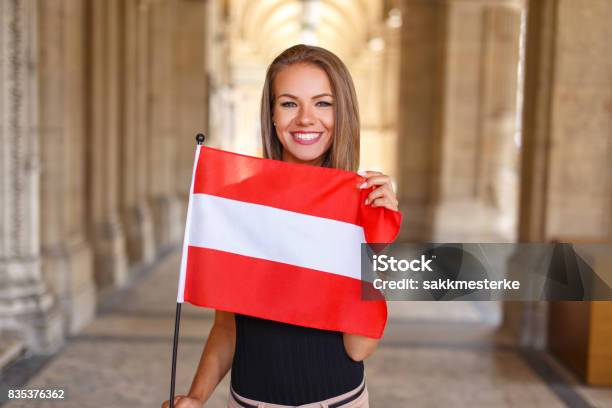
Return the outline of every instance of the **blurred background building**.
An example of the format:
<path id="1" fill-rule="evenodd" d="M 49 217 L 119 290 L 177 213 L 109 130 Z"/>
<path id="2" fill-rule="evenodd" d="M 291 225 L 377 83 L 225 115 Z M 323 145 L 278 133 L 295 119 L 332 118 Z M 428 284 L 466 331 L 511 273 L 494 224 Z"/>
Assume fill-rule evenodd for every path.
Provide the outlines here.
<path id="1" fill-rule="evenodd" d="M 299 42 L 332 49 L 347 64 L 356 84 L 362 121 L 361 168 L 380 170 L 393 177 L 404 218 L 400 240 L 408 242 L 610 242 L 612 231 L 612 55 L 608 44 L 612 35 L 612 2 L 605 0 L 0 0 L 0 362 L 5 368 L 29 355 L 54 355 L 96 319 L 96 310 L 175 254 L 182 238 L 196 133 L 205 132 L 211 146 L 259 156 L 259 104 L 266 67 L 279 52 Z M 611 302 L 436 304 L 406 302 L 389 306 L 406 335 L 435 321 L 439 336 L 485 327 L 490 346 L 502 335 L 511 346 L 554 355 L 587 383 L 612 385 L 612 311 Z M 173 265 L 164 272 L 172 280 L 177 271 Z M 171 303 L 175 284 L 165 287 Z"/>

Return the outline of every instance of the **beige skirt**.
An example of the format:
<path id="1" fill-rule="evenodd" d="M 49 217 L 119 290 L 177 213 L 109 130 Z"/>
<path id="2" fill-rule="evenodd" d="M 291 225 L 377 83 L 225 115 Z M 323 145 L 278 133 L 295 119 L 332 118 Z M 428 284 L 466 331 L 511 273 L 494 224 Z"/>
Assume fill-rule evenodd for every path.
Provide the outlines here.
<path id="1" fill-rule="evenodd" d="M 369 408 L 367 385 L 366 387 L 365 376 L 360 385 L 354 389 L 340 395 L 320 401 L 298 406 L 301 408 Z M 230 392 L 228 404 L 228 408 L 293 408 L 293 406 L 268 403 L 245 398 L 236 393 L 230 385 Z"/>

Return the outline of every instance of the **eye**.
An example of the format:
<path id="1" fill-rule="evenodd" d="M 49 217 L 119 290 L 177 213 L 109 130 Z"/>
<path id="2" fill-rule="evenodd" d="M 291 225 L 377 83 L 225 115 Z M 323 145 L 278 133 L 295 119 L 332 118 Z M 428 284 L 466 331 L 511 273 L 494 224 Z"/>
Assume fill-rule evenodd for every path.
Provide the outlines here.
<path id="1" fill-rule="evenodd" d="M 280 102 L 280 106 L 285 107 L 295 107 L 298 105 L 294 102 L 290 101 Z"/>
<path id="2" fill-rule="evenodd" d="M 316 103 L 316 106 L 323 107 L 329 107 L 333 105 L 331 102 L 325 101 L 320 101 Z"/>

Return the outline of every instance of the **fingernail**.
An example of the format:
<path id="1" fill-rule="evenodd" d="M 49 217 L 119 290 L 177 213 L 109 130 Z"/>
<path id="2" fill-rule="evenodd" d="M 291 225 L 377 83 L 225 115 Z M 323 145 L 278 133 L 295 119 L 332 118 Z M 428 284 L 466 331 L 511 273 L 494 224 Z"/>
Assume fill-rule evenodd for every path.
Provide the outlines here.
<path id="1" fill-rule="evenodd" d="M 361 189 L 363 189 L 367 187 L 367 182 L 362 183 L 359 187 Z"/>
<path id="2" fill-rule="evenodd" d="M 366 199 L 364 204 L 367 205 L 368 205 L 368 199 Z"/>
<path id="3" fill-rule="evenodd" d="M 356 173 L 361 176 L 366 176 L 367 174 L 367 172 L 363 170 L 360 170 Z"/>

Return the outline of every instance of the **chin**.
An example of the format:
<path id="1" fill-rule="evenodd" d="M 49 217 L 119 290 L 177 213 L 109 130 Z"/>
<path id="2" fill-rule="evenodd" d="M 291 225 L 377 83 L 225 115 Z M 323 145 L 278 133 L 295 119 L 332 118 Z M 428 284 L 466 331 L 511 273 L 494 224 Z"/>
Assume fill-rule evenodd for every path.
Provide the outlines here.
<path id="1" fill-rule="evenodd" d="M 288 149 L 289 153 L 296 159 L 301 162 L 307 162 L 305 163 L 315 162 L 319 160 L 323 160 L 324 157 L 327 150 L 319 149 L 315 151 L 305 151 L 301 149 Z"/>
<path id="2" fill-rule="evenodd" d="M 319 154 L 321 155 L 294 155 L 295 158 L 301 162 L 310 163 L 320 161 L 324 160 L 323 159 L 324 154 Z"/>

